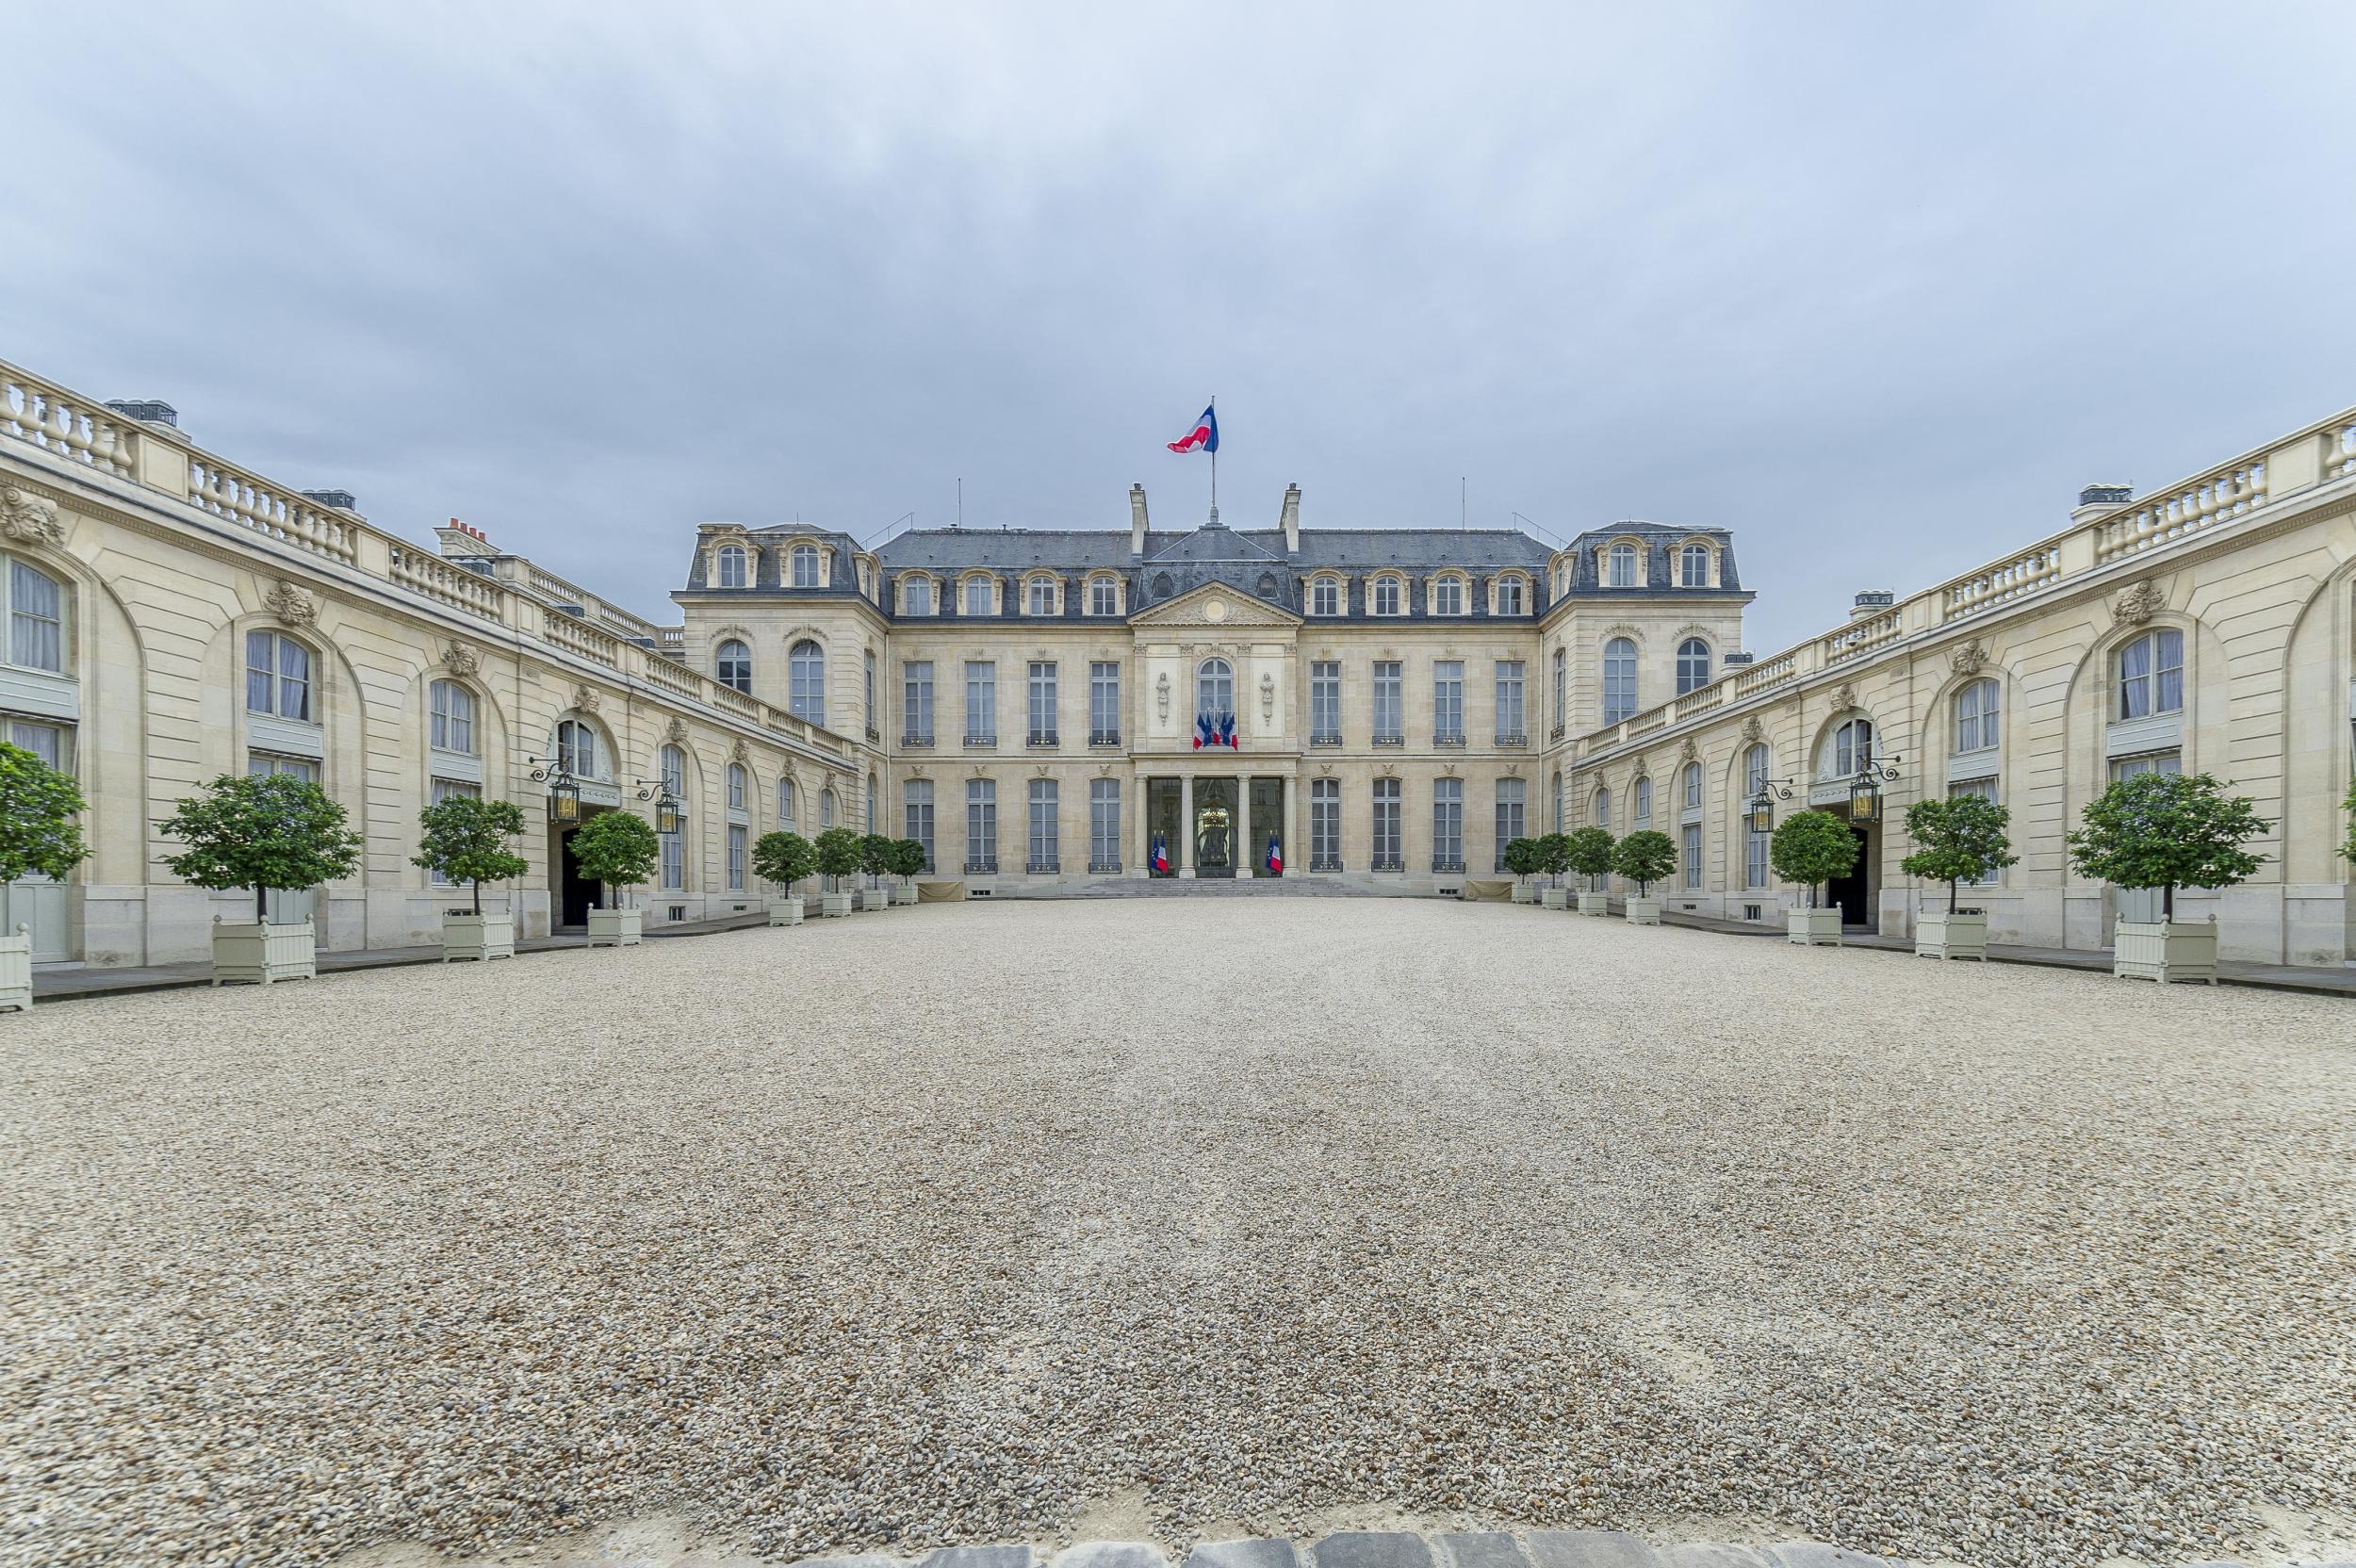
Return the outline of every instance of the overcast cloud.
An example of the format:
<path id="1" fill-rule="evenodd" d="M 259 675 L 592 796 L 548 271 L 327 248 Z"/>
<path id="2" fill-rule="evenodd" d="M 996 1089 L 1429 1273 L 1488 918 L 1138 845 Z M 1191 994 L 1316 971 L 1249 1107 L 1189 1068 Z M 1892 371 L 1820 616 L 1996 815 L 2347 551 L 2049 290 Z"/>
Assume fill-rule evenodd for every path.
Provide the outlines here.
<path id="1" fill-rule="evenodd" d="M 222 5 L 106 12 L 16 0 L 8 10 L 0 354 L 98 397 L 162 397 L 202 443 L 276 480 L 355 490 L 371 519 L 414 537 L 453 514 L 631 608 L 664 618 L 695 521 L 811 519 L 871 538 L 901 517 L 974 525 L 1125 527 L 1127 484 L 1143 481 L 1160 527 L 1201 520 L 1206 473 L 1161 448 L 1217 393 L 1226 519 L 1266 527 L 1294 480 L 1312 525 L 1455 524 L 1464 476 L 1476 527 L 1527 517 L 1561 536 L 1628 515 L 1734 529 L 1764 653 L 1838 620 L 1856 588 L 1923 586 L 2058 526 L 2084 482 L 2152 487 L 2356 400 L 2355 7 L 1773 5 L 1268 7 Z"/>

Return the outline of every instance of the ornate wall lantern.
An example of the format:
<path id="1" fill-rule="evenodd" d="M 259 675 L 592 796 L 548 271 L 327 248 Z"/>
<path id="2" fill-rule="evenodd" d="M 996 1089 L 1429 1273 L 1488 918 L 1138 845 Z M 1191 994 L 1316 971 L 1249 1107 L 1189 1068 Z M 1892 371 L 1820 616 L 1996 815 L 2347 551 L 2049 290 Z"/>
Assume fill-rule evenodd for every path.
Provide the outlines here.
<path id="1" fill-rule="evenodd" d="M 1750 831 L 1762 834 L 1772 833 L 1775 825 L 1775 818 L 1773 798 L 1768 789 L 1762 788 L 1749 802 L 1746 825 Z"/>
<path id="2" fill-rule="evenodd" d="M 578 777 L 564 766 L 563 758 L 547 760 L 526 759 L 532 766 L 529 776 L 534 781 L 546 784 L 548 819 L 552 824 L 562 826 L 576 825 L 581 821 L 581 793 Z"/>

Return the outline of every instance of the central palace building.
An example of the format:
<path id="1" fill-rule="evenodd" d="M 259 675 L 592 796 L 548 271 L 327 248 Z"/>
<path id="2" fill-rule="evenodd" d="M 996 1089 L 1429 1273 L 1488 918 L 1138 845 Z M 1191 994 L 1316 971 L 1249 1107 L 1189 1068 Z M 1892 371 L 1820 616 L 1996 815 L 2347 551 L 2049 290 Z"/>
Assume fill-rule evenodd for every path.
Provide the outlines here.
<path id="1" fill-rule="evenodd" d="M 1802 891 L 1775 881 L 1754 808 L 1856 809 L 1859 872 L 1829 891 L 1854 924 L 1904 934 L 1923 894 L 1902 874 L 1904 805 L 1926 793 L 1986 792 L 2009 807 L 2019 864 L 1972 892 L 1997 940 L 2096 949 L 2143 895 L 2084 882 L 2067 868 L 2061 837 L 2109 779 L 2150 768 L 2217 774 L 2274 824 L 2253 881 L 2177 903 L 2220 919 L 2225 957 L 2339 966 L 2356 958 L 2344 811 L 2356 720 L 2356 412 L 2336 415 L 2146 495 L 2099 486 L 2055 530 L 2017 519 L 2018 547 L 1972 573 L 1908 594 L 1862 595 L 1843 624 L 1765 658 L 1743 651 L 1744 590 L 1732 535 L 1722 528 L 1613 522 L 1558 546 L 1516 531 L 1307 527 L 1297 486 L 1252 526 L 1156 527 L 1133 486 L 1124 528 L 909 530 L 872 547 L 821 527 L 702 523 L 674 564 L 673 612 L 651 621 L 454 522 L 428 547 L 366 521 L 349 494 L 291 489 L 194 445 L 166 404 L 100 401 L 0 363 L 0 590 L 9 627 L 0 675 L 0 734 L 78 776 L 96 855 L 67 883 L 29 879 L 0 890 L 0 922 L 31 927 L 39 963 L 120 965 L 205 958 L 209 920 L 251 906 L 172 879 L 155 822 L 222 772 L 293 772 L 318 780 L 368 837 L 364 873 L 348 882 L 274 895 L 281 916 L 312 913 L 329 950 L 431 943 L 454 895 L 412 864 L 418 809 L 453 791 L 517 799 L 538 824 L 521 848 L 533 870 L 505 890 L 529 935 L 577 924 L 613 891 L 583 881 L 543 802 L 551 777 L 574 780 L 587 813 L 681 804 L 654 884 L 633 892 L 656 924 L 756 910 L 769 893 L 748 866 L 761 833 L 843 826 L 922 841 L 937 895 L 1039 895 L 1148 875 L 1236 877 L 1318 876 L 1404 893 L 1448 893 L 1496 875 L 1505 841 L 1590 824 L 1666 833 L 1680 852 L 1668 910 L 1772 923 Z"/>

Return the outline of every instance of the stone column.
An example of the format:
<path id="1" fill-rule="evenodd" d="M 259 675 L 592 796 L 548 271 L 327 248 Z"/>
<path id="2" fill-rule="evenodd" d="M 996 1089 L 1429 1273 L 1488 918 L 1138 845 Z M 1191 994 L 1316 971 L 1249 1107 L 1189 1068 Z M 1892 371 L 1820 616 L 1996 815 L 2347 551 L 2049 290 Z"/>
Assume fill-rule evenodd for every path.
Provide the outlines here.
<path id="1" fill-rule="evenodd" d="M 1139 877 L 1150 877 L 1152 874 L 1151 859 L 1153 834 L 1150 817 L 1150 781 L 1142 770 L 1132 770 L 1133 788 L 1131 802 L 1137 837 L 1135 863 L 1124 874 Z"/>
<path id="2" fill-rule="evenodd" d="M 1195 875 L 1192 841 L 1194 831 L 1193 776 L 1189 773 L 1181 776 L 1182 797 L 1178 842 L 1170 845 L 1173 867 L 1179 879 L 1192 879 Z"/>
<path id="3" fill-rule="evenodd" d="M 1304 873 L 1307 868 L 1306 860 L 1298 858 L 1301 852 L 1296 841 L 1296 778 L 1293 771 L 1288 771 L 1282 776 L 1281 847 L 1287 874 L 1298 868 Z"/>

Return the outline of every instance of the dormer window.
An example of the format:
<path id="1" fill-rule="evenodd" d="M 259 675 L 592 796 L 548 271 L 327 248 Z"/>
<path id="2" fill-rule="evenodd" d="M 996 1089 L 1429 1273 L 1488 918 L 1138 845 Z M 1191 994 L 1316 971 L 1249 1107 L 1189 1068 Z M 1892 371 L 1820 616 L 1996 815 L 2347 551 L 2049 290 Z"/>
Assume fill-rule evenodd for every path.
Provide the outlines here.
<path id="1" fill-rule="evenodd" d="M 1340 583 L 1333 578 L 1319 578 L 1312 583 L 1311 613 L 1323 617 L 1339 614 Z"/>
<path id="2" fill-rule="evenodd" d="M 1119 614 L 1118 583 L 1112 579 L 1096 579 L 1089 585 L 1089 614 L 1099 616 L 1111 616 Z"/>
<path id="3" fill-rule="evenodd" d="M 791 585 L 796 588 L 814 588 L 820 584 L 820 560 L 818 547 L 809 544 L 801 544 L 794 546 L 790 553 L 791 572 Z"/>
<path id="4" fill-rule="evenodd" d="M 748 557 L 744 546 L 728 545 L 720 547 L 717 553 L 717 576 L 719 588 L 739 589 L 748 586 Z"/>
<path id="5" fill-rule="evenodd" d="M 1524 582 L 1519 577 L 1509 577 L 1498 580 L 1495 592 L 1496 606 L 1495 613 L 1501 616 L 1518 616 L 1524 612 Z"/>
<path id="6" fill-rule="evenodd" d="M 1453 577 L 1446 577 L 1435 580 L 1432 586 L 1432 612 L 1436 615 L 1460 615 L 1464 613 L 1464 596 L 1463 580 Z"/>
<path id="7" fill-rule="evenodd" d="M 1638 585 L 1638 553 L 1635 546 L 1628 543 L 1619 543 L 1610 546 L 1607 552 L 1607 585 L 1613 588 L 1632 588 Z"/>
<path id="8" fill-rule="evenodd" d="M 931 580 L 921 578 L 901 579 L 901 601 L 903 613 L 912 615 L 928 615 L 933 613 Z"/>
<path id="9" fill-rule="evenodd" d="M 1696 544 L 1683 546 L 1679 553 L 1679 586 L 1690 588 L 1704 588 L 1710 586 L 1711 553 L 1708 547 Z"/>
<path id="10" fill-rule="evenodd" d="M 1394 577 L 1382 577 L 1375 580 L 1373 613 L 1380 615 L 1395 615 L 1400 612 L 1400 580 Z"/>
<path id="11" fill-rule="evenodd" d="M 990 580 L 985 578 L 967 579 L 963 586 L 963 613 L 970 616 L 988 616 L 992 611 L 992 590 Z"/>
<path id="12" fill-rule="evenodd" d="M 1027 613 L 1036 616 L 1047 616 L 1055 614 L 1055 584 L 1050 579 L 1033 579 L 1027 585 L 1028 605 Z"/>

